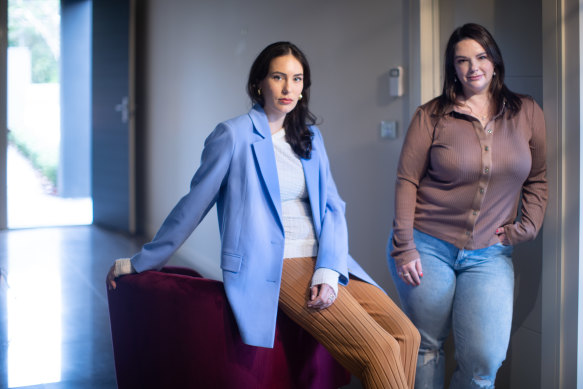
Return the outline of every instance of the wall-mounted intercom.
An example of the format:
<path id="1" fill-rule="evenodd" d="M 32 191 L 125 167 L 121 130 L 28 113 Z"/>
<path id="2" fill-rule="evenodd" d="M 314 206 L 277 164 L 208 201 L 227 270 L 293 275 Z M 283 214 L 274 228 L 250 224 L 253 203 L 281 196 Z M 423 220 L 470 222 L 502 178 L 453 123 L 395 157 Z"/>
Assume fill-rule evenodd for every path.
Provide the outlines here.
<path id="1" fill-rule="evenodd" d="M 389 74 L 389 92 L 390 96 L 397 97 L 403 96 L 404 90 L 404 81 L 403 68 L 399 66 L 394 68 L 390 69 Z"/>

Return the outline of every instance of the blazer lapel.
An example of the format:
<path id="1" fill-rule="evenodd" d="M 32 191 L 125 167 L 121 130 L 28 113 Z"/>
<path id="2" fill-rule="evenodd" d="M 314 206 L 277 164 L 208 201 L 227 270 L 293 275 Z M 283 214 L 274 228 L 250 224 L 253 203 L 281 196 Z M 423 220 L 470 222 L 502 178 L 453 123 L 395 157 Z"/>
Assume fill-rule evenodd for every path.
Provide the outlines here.
<path id="1" fill-rule="evenodd" d="M 276 212 L 278 219 L 280 225 L 283 229 L 281 205 L 281 199 L 277 169 L 270 130 L 267 119 L 261 106 L 255 105 L 249 114 L 253 123 L 255 132 L 259 135 L 259 139 L 252 144 L 253 153 L 259 168 L 259 174 L 264 183 Z"/>
<path id="2" fill-rule="evenodd" d="M 321 188 L 319 187 L 320 183 L 319 170 L 319 158 L 317 149 L 313 148 L 312 150 L 311 159 L 306 159 L 302 158 L 301 161 L 303 166 L 307 189 L 310 202 L 316 235 L 319 236 L 321 228 L 321 219 L 320 210 L 322 205 L 320 204 L 321 198 L 320 194 Z"/>

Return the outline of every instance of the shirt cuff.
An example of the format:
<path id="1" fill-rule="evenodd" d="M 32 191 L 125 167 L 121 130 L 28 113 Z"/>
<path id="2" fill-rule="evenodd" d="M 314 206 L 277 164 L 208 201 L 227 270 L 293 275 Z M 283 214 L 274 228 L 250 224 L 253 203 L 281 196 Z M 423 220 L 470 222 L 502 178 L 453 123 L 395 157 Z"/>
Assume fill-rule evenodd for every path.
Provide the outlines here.
<path id="1" fill-rule="evenodd" d="M 122 258 L 116 260 L 114 266 L 114 276 L 117 277 L 124 275 L 131 274 L 136 272 L 131 263 L 131 262 L 130 258 Z"/>
<path id="2" fill-rule="evenodd" d="M 331 286 L 336 296 L 338 295 L 338 285 L 339 273 L 331 269 L 327 268 L 319 268 L 315 270 L 313 275 L 311 285 L 312 287 L 318 285 L 323 284 L 327 284 Z"/>

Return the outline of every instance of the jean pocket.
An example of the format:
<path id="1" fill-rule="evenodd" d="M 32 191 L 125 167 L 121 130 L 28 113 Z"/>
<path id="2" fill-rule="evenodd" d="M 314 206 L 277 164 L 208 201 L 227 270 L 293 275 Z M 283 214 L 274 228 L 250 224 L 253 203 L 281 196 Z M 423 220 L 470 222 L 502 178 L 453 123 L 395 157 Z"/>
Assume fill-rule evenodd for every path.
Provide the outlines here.
<path id="1" fill-rule="evenodd" d="M 492 246 L 491 247 L 495 248 L 497 252 L 501 253 L 503 255 L 511 256 L 513 252 L 514 248 L 514 246 L 512 245 L 505 245 L 501 242 L 499 242 Z"/>

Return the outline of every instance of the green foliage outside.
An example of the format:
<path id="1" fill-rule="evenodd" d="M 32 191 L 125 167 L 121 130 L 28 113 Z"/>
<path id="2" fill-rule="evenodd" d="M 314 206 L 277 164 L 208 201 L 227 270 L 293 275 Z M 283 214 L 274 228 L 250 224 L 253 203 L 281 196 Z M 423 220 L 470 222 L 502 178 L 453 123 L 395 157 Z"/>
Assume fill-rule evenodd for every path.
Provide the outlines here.
<path id="1" fill-rule="evenodd" d="M 15 136 L 14 131 L 8 131 L 8 139 L 9 143 L 15 146 L 32 164 L 35 168 L 39 170 L 41 174 L 49 180 L 53 186 L 56 186 L 58 170 L 58 149 L 56 154 L 53 150 L 29 146 L 34 145 L 35 141 L 22 136 Z"/>
<path id="2" fill-rule="evenodd" d="M 8 0 L 8 47 L 27 47 L 31 54 L 31 80 L 32 84 L 59 83 L 60 33 L 60 0 Z M 42 141 L 35 133 L 24 128 L 11 128 L 8 137 L 9 142 L 17 147 L 30 161 L 52 184 L 56 186 L 59 150 L 52 145 Z M 34 116 L 36 111 L 29 114 Z"/>
<path id="3" fill-rule="evenodd" d="M 54 83 L 59 82 L 59 67 L 58 63 L 60 54 L 59 34 L 60 22 L 60 8 L 58 0 L 9 0 L 8 9 L 8 46 L 24 46 L 30 48 L 32 59 L 32 83 Z"/>

